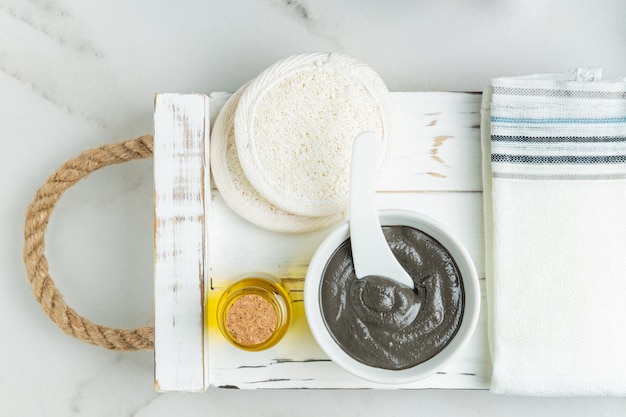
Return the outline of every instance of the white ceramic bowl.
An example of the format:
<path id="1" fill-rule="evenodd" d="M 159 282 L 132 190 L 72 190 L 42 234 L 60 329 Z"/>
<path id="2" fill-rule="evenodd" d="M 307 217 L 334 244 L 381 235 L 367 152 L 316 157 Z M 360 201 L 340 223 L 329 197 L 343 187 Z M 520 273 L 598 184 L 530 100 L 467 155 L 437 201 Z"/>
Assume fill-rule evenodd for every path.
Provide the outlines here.
<path id="1" fill-rule="evenodd" d="M 349 223 L 345 222 L 332 231 L 319 246 L 310 263 L 306 276 L 304 292 L 305 311 L 312 334 L 325 353 L 337 364 L 350 373 L 363 379 L 379 383 L 400 384 L 416 381 L 434 374 L 446 366 L 465 345 L 473 333 L 478 319 L 480 307 L 480 289 L 477 274 L 470 255 L 458 239 L 454 237 L 438 222 L 424 215 L 412 211 L 394 210 L 379 210 L 380 225 L 387 226 L 399 225 L 413 227 L 431 236 L 446 248 L 455 261 L 460 271 L 464 289 L 464 307 L 461 325 L 454 337 L 440 352 L 431 358 L 413 367 L 400 370 L 390 370 L 370 366 L 356 360 L 347 354 L 335 341 L 326 326 L 320 306 L 320 285 L 327 262 L 336 250 L 349 236 Z"/>

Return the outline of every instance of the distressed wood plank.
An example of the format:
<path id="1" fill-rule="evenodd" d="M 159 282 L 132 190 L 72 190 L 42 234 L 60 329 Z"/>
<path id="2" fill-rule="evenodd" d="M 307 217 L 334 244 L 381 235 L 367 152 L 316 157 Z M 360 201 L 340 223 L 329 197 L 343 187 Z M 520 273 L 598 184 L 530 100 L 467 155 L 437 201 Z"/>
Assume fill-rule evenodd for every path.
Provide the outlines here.
<path id="1" fill-rule="evenodd" d="M 447 389 L 487 389 L 491 367 L 486 342 L 486 305 L 484 299 L 484 248 L 482 240 L 482 194 L 477 192 L 379 193 L 377 197 L 378 208 L 403 208 L 419 211 L 440 221 L 465 244 L 477 267 L 483 292 L 483 301 L 479 322 L 475 333 L 461 354 L 441 373 L 425 380 L 410 384 L 396 385 L 375 384 L 351 376 L 329 360 L 317 345 L 307 325 L 302 303 L 304 278 L 309 259 L 328 231 L 294 235 L 276 235 L 241 221 L 224 203 L 216 191 L 213 197 L 214 218 L 211 224 L 213 245 L 211 251 L 213 261 L 210 273 L 212 285 L 209 302 L 209 314 L 215 314 L 215 305 L 222 290 L 237 277 L 255 271 L 261 271 L 281 277 L 294 303 L 295 312 L 292 326 L 284 340 L 270 350 L 250 354 L 232 347 L 221 336 L 214 323 L 209 327 L 212 364 L 210 386 L 234 385 L 243 389 L 308 388 Z"/>
<path id="2" fill-rule="evenodd" d="M 377 185 L 378 191 L 418 192 L 437 191 L 482 191 L 480 136 L 480 114 L 481 94 L 471 93 L 425 92 L 402 92 L 391 94 L 394 113 L 394 135 L 392 149 L 386 168 Z M 225 93 L 213 93 L 211 97 L 212 109 L 212 118 L 216 117 L 220 109 L 231 94 Z"/>
<path id="3" fill-rule="evenodd" d="M 379 191 L 482 191 L 480 145 L 480 94 L 462 93 L 430 92 L 432 93 L 392 93 L 392 100 L 394 107 L 394 138 L 390 162 L 378 185 Z"/>
<path id="4" fill-rule="evenodd" d="M 304 314 L 302 299 L 303 280 L 310 258 L 329 230 L 295 235 L 273 233 L 258 228 L 243 220 L 228 208 L 215 188 L 211 187 L 212 215 L 208 226 L 211 264 L 208 273 L 211 284 L 208 306 L 210 319 L 215 313 L 215 305 L 222 290 L 239 277 L 255 271 L 274 274 L 282 278 L 294 302 L 295 312 L 293 324 L 284 340 L 272 349 L 252 354 L 235 349 L 222 338 L 214 322 L 209 321 L 208 328 L 211 363 L 209 385 L 214 386 L 234 386 L 247 389 L 302 388 L 488 389 L 491 365 L 489 359 L 486 331 L 486 306 L 484 298 L 484 260 L 479 123 L 480 95 L 461 93 L 391 93 L 396 109 L 396 131 L 393 150 L 388 167 L 378 184 L 377 204 L 379 208 L 406 208 L 427 214 L 445 224 L 467 247 L 477 267 L 483 289 L 483 302 L 479 323 L 474 335 L 462 353 L 442 372 L 423 381 L 397 386 L 375 384 L 353 377 L 331 362 L 316 344 L 308 328 Z M 216 115 L 228 96 L 222 92 L 211 95 L 212 116 Z"/>
<path id="5" fill-rule="evenodd" d="M 205 147 L 209 138 L 209 101 L 207 96 L 201 95 L 158 94 L 155 99 L 154 119 L 155 125 L 154 157 L 155 203 L 155 388 L 160 391 L 203 391 L 207 388 L 207 368 L 205 360 L 204 303 L 205 257 L 205 219 L 208 206 L 205 200 L 205 186 L 208 177 Z"/>

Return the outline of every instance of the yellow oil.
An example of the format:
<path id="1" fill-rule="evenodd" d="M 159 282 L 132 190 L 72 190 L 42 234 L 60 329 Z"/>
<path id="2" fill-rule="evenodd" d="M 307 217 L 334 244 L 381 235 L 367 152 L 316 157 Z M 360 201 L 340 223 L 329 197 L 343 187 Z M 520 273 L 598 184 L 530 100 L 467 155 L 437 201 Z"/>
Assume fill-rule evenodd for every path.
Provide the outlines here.
<path id="1" fill-rule="evenodd" d="M 300 317 L 304 317 L 304 311 L 300 308 L 294 308 L 294 304 L 287 289 L 285 289 L 280 280 L 263 277 L 250 277 L 238 281 L 224 290 L 213 290 L 209 291 L 205 308 L 206 315 L 205 322 L 210 332 L 214 333 L 218 330 L 225 339 L 233 345 L 243 350 L 252 351 L 260 351 L 273 346 L 281 340 L 289 328 L 293 320 L 294 314 Z M 255 345 L 243 345 L 232 337 L 225 325 L 225 319 L 226 313 L 232 304 L 240 297 L 253 294 L 261 296 L 273 306 L 277 316 L 277 327 L 271 336 L 263 342 Z"/>

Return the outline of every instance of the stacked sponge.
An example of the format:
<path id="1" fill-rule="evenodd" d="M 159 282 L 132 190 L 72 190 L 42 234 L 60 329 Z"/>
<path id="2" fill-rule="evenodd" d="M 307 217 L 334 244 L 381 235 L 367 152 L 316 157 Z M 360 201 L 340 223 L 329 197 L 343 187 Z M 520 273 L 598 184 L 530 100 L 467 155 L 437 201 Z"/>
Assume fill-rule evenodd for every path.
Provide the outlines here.
<path id="1" fill-rule="evenodd" d="M 350 165 L 353 139 L 362 131 L 372 131 L 383 137 L 380 171 L 391 147 L 391 103 L 388 90 L 376 72 L 353 58 L 334 53 L 308 53 L 290 57 L 272 65 L 230 97 L 215 121 L 211 137 L 211 167 L 214 180 L 222 196 L 231 209 L 250 222 L 265 229 L 281 232 L 306 232 L 326 227 L 346 219 L 349 196 Z"/>

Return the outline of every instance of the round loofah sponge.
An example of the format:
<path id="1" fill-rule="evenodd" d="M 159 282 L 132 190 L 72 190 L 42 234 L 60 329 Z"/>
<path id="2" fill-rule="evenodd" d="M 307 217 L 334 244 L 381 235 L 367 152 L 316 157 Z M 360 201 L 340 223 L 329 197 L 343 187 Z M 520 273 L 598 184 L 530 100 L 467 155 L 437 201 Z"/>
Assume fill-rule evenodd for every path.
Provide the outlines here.
<path id="1" fill-rule="evenodd" d="M 309 53 L 290 57 L 271 66 L 250 83 L 242 95 L 235 116 L 236 143 L 241 166 L 252 186 L 271 203 L 288 212 L 308 216 L 326 216 L 346 211 L 349 199 L 349 175 L 353 139 L 362 131 L 372 131 L 383 137 L 383 162 L 389 151 L 391 140 L 391 104 L 388 89 L 375 71 L 354 59 L 334 53 Z"/>
<path id="2" fill-rule="evenodd" d="M 296 215 L 286 212 L 271 204 L 259 194 L 249 182 L 239 162 L 234 129 L 234 117 L 241 95 L 248 86 L 244 85 L 226 102 L 215 121 L 211 136 L 210 164 L 214 181 L 227 205 L 235 212 L 250 222 L 262 228 L 273 231 L 294 233 L 316 230 L 335 224 L 345 219 L 345 213 L 337 213 L 329 216 L 311 217 Z"/>

